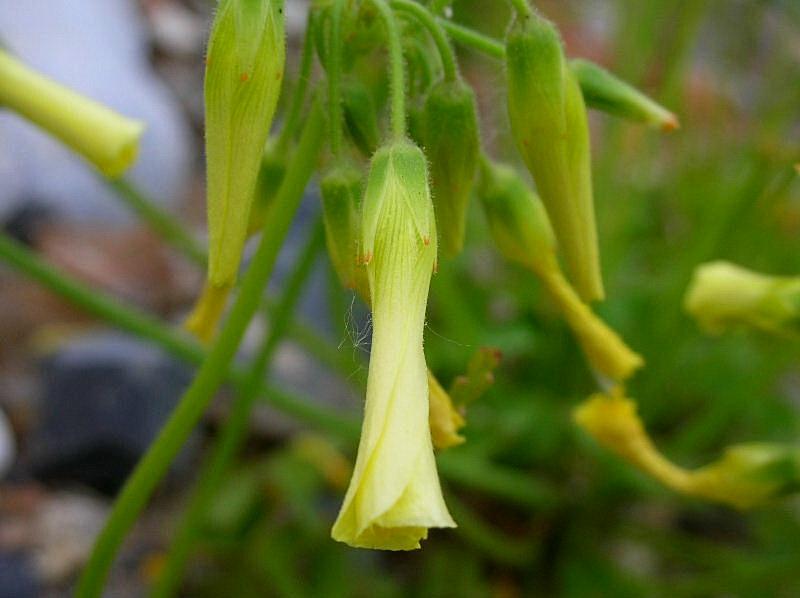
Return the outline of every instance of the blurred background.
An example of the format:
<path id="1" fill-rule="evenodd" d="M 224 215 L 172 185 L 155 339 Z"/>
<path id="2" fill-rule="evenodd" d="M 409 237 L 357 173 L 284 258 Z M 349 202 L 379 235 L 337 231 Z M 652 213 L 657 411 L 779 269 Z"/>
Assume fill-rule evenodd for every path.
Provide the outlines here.
<path id="1" fill-rule="evenodd" d="M 748 514 L 674 495 L 601 449 L 572 425 L 570 410 L 596 388 L 573 337 L 530 273 L 504 263 L 491 244 L 482 213 L 472 205 L 466 251 L 455 261 L 443 261 L 433 281 L 425 350 L 431 368 L 447 385 L 483 346 L 503 353 L 493 386 L 467 410 L 466 444 L 446 452 L 445 496 L 460 528 L 433 532 L 421 552 L 391 554 L 350 549 L 328 538 L 356 447 L 259 404 L 243 451 L 205 517 L 182 588 L 185 596 L 800 596 L 800 501 L 792 498 Z M 599 113 L 591 114 L 595 192 L 608 299 L 597 310 L 648 363 L 628 388 L 659 447 L 682 466 L 711 462 L 730 443 L 754 440 L 796 442 L 800 424 L 800 343 L 746 332 L 706 338 L 682 310 L 682 296 L 696 264 L 721 258 L 773 274 L 800 274 L 800 181 L 792 166 L 800 160 L 800 4 L 795 0 L 541 0 L 535 4 L 562 30 L 569 55 L 593 59 L 653 96 L 680 116 L 681 129 L 667 135 Z M 67 596 L 115 494 L 192 377 L 192 368 L 149 344 L 99 323 L 0 263 L 0 597 Z M 214 3 L 207 0 L 31 0 L 0 3 L 0 39 L 29 65 L 149 126 L 130 180 L 202 237 L 204 224 L 202 113 L 203 50 Z M 202 272 L 152 233 L 80 159 L 13 114 L 0 112 L 0 227 L 53 265 L 94 287 L 177 326 L 202 285 Z M 363 308 L 351 294 L 339 290 L 326 256 L 320 251 L 299 312 L 302 319 L 277 352 L 270 377 L 281 388 L 353 415 L 360 407 L 368 331 Z M 223 390 L 125 545 L 110 580 L 108 596 L 141 596 L 161 571 L 170 537 L 204 455 L 224 420 L 231 393 Z M 459 48 L 462 70 L 479 95 L 485 144 L 497 158 L 516 161 L 508 133 L 502 68 L 490 58 Z M 453 19 L 500 38 L 510 15 L 504 2 L 455 0 Z M 319 210 L 314 189 L 309 190 L 272 282 L 272 293 L 280 290 Z M 289 51 L 286 87 L 294 86 L 307 3 L 287 0 Z M 257 320 L 242 352 L 251 351 L 268 322 Z"/>

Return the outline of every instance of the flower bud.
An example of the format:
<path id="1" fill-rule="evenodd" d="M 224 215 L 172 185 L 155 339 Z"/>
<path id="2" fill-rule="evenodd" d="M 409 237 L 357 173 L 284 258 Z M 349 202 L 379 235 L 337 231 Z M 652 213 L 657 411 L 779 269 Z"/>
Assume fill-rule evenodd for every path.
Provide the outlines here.
<path id="1" fill-rule="evenodd" d="M 494 371 L 499 365 L 503 355 L 499 349 L 488 347 L 481 347 L 473 356 L 468 363 L 466 373 L 455 378 L 450 388 L 449 394 L 453 403 L 463 407 L 477 400 L 493 385 L 495 380 Z"/>
<path id="2" fill-rule="evenodd" d="M 366 86 L 356 79 L 347 81 L 342 84 L 342 90 L 343 113 L 348 133 L 358 149 L 366 156 L 371 156 L 377 148 L 380 136 L 377 118 L 377 109 L 372 96 Z"/>
<path id="3" fill-rule="evenodd" d="M 602 299 L 604 294 L 600 268 L 592 189 L 588 122 L 582 94 L 573 74 L 566 65 L 560 38 L 554 25 L 534 14 L 518 17 L 509 32 L 506 44 L 506 66 L 508 82 L 508 106 L 512 132 L 526 164 L 534 179 L 561 247 L 573 281 L 581 297 L 587 301 Z"/>
<path id="4" fill-rule="evenodd" d="M 417 549 L 431 527 L 455 527 L 443 499 L 434 460 L 429 421 L 428 380 L 423 349 L 423 333 L 429 284 L 436 258 L 436 227 L 427 178 L 427 165 L 421 149 L 407 142 L 396 142 L 379 150 L 373 158 L 362 206 L 362 251 L 367 270 L 372 305 L 373 331 L 364 420 L 354 472 L 340 512 L 332 531 L 333 539 L 358 547 L 397 550 Z"/>
<path id="5" fill-rule="evenodd" d="M 575 59 L 570 62 L 570 67 L 579 82 L 586 103 L 590 106 L 630 120 L 642 122 L 665 131 L 671 131 L 679 128 L 679 122 L 675 115 L 633 87 L 596 64 L 582 59 Z"/>
<path id="6" fill-rule="evenodd" d="M 107 177 L 118 178 L 136 161 L 140 139 L 144 126 L 141 122 L 124 117 L 99 103 L 82 96 L 30 69 L 9 54 L 0 47 L 0 107 L 9 108 L 55 137 L 95 166 Z"/>
<path id="7" fill-rule="evenodd" d="M 564 278 L 555 255 L 555 240 L 546 214 L 538 198 L 512 168 L 484 161 L 478 190 L 495 243 L 507 259 L 518 262 L 534 271 L 540 278 L 573 331 L 584 354 L 595 372 L 614 381 L 626 380 L 644 363 L 641 357 L 630 349 L 617 334 L 593 313 Z"/>
<path id="8" fill-rule="evenodd" d="M 236 279 L 247 234 L 262 155 L 280 92 L 285 60 L 283 0 L 221 0 L 212 28 L 208 50 L 205 83 L 205 104 L 209 257 L 208 280 L 202 297 L 186 325 L 201 338 L 207 339 L 214 330 L 229 291 Z"/>
<path id="9" fill-rule="evenodd" d="M 723 261 L 717 261 L 701 265 L 696 269 L 683 303 L 686 311 L 696 318 L 700 326 L 710 333 L 719 334 L 732 327 L 739 325 L 749 326 L 771 333 L 797 333 L 800 313 L 800 278 L 766 276 Z"/>
<path id="10" fill-rule="evenodd" d="M 459 432 L 465 426 L 466 422 L 462 414 L 456 409 L 450 396 L 444 389 L 432 373 L 428 370 L 429 400 L 429 421 L 433 445 L 437 449 L 447 449 L 464 443 L 465 439 Z"/>
<path id="11" fill-rule="evenodd" d="M 347 161 L 336 166 L 323 176 L 320 183 L 327 248 L 333 266 L 342 284 L 346 288 L 355 290 L 369 305 L 369 290 L 365 267 L 358 263 L 358 248 L 361 212 L 360 207 L 363 184 L 363 176 L 360 170 Z"/>
<path id="12" fill-rule="evenodd" d="M 475 99 L 472 89 L 461 80 L 449 81 L 444 80 L 434 85 L 427 95 L 424 110 L 424 146 L 431 165 L 431 175 L 433 198 L 439 230 L 445 253 L 452 257 L 460 253 L 464 242 L 468 206 L 478 164 L 479 152 L 479 141 Z"/>
<path id="13" fill-rule="evenodd" d="M 796 447 L 763 443 L 749 443 L 728 447 L 720 460 L 697 470 L 692 473 L 692 490 L 694 494 L 709 499 L 728 504 L 740 509 L 748 509 L 762 504 L 789 492 L 796 491 L 800 486 L 800 450 Z"/>

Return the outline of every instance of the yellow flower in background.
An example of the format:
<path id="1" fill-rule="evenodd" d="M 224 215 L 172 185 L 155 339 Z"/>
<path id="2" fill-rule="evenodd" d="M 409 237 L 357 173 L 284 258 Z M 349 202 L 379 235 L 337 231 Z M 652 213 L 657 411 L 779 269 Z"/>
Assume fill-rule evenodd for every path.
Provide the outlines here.
<path id="1" fill-rule="evenodd" d="M 610 395 L 595 394 L 575 409 L 573 415 L 577 424 L 583 428 L 601 445 L 614 452 L 633 465 L 677 491 L 687 492 L 690 485 L 690 473 L 672 463 L 661 454 L 650 439 L 638 415 L 636 403 L 630 399 L 623 396 L 620 389 Z"/>
<path id="2" fill-rule="evenodd" d="M 142 122 L 124 117 L 103 105 L 66 88 L 29 68 L 0 48 L 0 108 L 8 108 L 40 127 L 90 162 L 106 176 L 112 178 L 118 178 L 136 161 L 140 138 L 144 129 Z"/>
<path id="3" fill-rule="evenodd" d="M 772 333 L 796 333 L 798 329 L 797 322 L 800 315 L 800 278 L 770 276 L 751 271 L 728 262 L 716 261 L 698 266 L 685 296 L 684 307 L 697 321 L 700 326 L 709 333 L 720 334 L 734 326 L 748 326 Z"/>
<path id="4" fill-rule="evenodd" d="M 429 419 L 433 446 L 438 449 L 450 448 L 464 443 L 465 439 L 459 432 L 466 424 L 464 417 L 456 408 L 450 396 L 444 389 L 430 371 L 428 371 L 429 395 Z"/>
<path id="5" fill-rule="evenodd" d="M 285 48 L 283 0 L 221 0 L 212 28 L 208 49 L 205 82 L 205 104 L 207 183 L 207 209 L 209 240 L 209 262 L 206 286 L 186 326 L 201 339 L 208 341 L 215 331 L 230 290 L 235 284 L 246 239 L 263 153 L 281 89 L 285 63 Z"/>
<path id="6" fill-rule="evenodd" d="M 610 395 L 596 394 L 575 409 L 574 418 L 596 441 L 647 474 L 680 493 L 724 504 L 740 509 L 747 509 L 759 506 L 796 489 L 800 483 L 800 447 L 755 442 L 728 447 L 718 461 L 694 470 L 688 470 L 675 465 L 661 454 L 650 439 L 638 415 L 635 402 L 623 396 L 618 388 Z"/>
<path id="7" fill-rule="evenodd" d="M 397 142 L 378 150 L 372 161 L 363 203 L 361 252 L 367 269 L 372 306 L 373 332 L 364 420 L 354 472 L 341 509 L 332 531 L 332 538 L 356 547 L 395 550 L 417 549 L 430 528 L 455 526 L 443 499 L 435 463 L 429 423 L 428 377 L 423 350 L 423 333 L 429 285 L 436 258 L 436 227 L 428 183 L 426 161 L 420 149 L 407 142 Z"/>

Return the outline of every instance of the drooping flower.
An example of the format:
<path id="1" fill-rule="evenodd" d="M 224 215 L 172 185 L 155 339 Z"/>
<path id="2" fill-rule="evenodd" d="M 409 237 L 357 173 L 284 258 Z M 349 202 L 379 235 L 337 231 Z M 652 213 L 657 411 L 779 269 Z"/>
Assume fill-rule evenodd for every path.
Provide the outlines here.
<path id="1" fill-rule="evenodd" d="M 599 443 L 636 467 L 677 492 L 729 505 L 739 509 L 753 508 L 797 489 L 800 484 L 800 447 L 771 443 L 751 443 L 735 445 L 727 448 L 720 459 L 705 466 L 692 470 L 683 468 L 673 463 L 660 453 L 648 435 L 638 415 L 635 402 L 621 394 L 619 389 L 608 395 L 600 394 L 592 396 L 574 411 L 574 420 Z"/>
<path id="2" fill-rule="evenodd" d="M 556 242 L 548 219 L 540 200 L 512 168 L 485 160 L 482 166 L 478 192 L 497 247 L 506 258 L 528 267 L 540 278 L 572 330 L 585 356 L 595 372 L 613 381 L 625 380 L 644 364 L 643 359 L 628 347 L 615 331 L 606 324 L 583 302 L 563 275 L 556 256 Z"/>
<path id="3" fill-rule="evenodd" d="M 396 550 L 418 549 L 429 528 L 455 526 L 444 502 L 435 463 L 429 423 L 428 379 L 423 349 L 423 333 L 429 284 L 436 259 L 436 227 L 428 184 L 426 160 L 417 146 L 407 142 L 395 142 L 378 150 L 373 158 L 364 197 L 361 234 L 361 251 L 368 275 L 373 322 L 373 332 L 364 420 L 355 468 L 341 510 L 332 530 L 332 538 L 356 547 Z"/>

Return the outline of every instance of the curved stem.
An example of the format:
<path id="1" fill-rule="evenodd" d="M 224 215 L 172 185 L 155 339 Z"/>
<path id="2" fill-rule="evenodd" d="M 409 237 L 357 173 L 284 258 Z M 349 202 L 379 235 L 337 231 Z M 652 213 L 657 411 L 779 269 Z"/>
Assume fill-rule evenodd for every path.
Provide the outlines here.
<path id="1" fill-rule="evenodd" d="M 270 318 L 271 329 L 254 360 L 238 392 L 224 427 L 204 465 L 173 540 L 163 573 L 152 595 L 158 598 L 172 596 L 179 585 L 186 562 L 191 554 L 203 516 L 220 485 L 231 462 L 239 451 L 247 433 L 250 416 L 275 351 L 288 328 L 288 317 L 294 310 L 324 242 L 324 230 L 319 219 L 313 227 L 306 245 L 296 262 L 290 278 L 286 281 L 282 295 Z"/>
<path id="2" fill-rule="evenodd" d="M 342 17 L 346 0 L 336 0 L 332 10 L 330 36 L 330 50 L 327 73 L 328 81 L 328 97 L 330 144 L 332 153 L 335 157 L 340 155 L 343 143 L 341 83 L 343 46 L 342 37 Z"/>
<path id="3" fill-rule="evenodd" d="M 519 17 L 524 18 L 528 18 L 533 15 L 533 11 L 528 2 L 528 0 L 509 0 L 512 6 L 516 12 Z"/>
<path id="4" fill-rule="evenodd" d="M 296 85 L 292 95 L 291 102 L 284 125 L 280 133 L 275 147 L 279 155 L 285 154 L 291 140 L 296 132 L 299 122 L 301 111 L 305 102 L 313 64 L 314 46 L 313 42 L 314 30 L 317 25 L 314 11 L 309 11 Z"/>
<path id="5" fill-rule="evenodd" d="M 433 14 L 437 15 L 442 13 L 446 10 L 450 8 L 454 0 L 432 0 L 429 4 L 429 11 Z"/>
<path id="6" fill-rule="evenodd" d="M 393 137 L 397 140 L 402 140 L 406 138 L 406 131 L 405 84 L 405 70 L 400 33 L 395 17 L 385 0 L 370 0 L 379 13 L 385 25 L 388 41 L 390 68 L 391 92 L 391 124 Z"/>
<path id="7" fill-rule="evenodd" d="M 446 34 L 444 30 L 434 17 L 426 8 L 419 4 L 410 0 L 392 0 L 391 4 L 394 9 L 413 16 L 419 23 L 427 29 L 437 47 L 439 53 L 442 61 L 444 76 L 447 81 L 455 81 L 458 77 L 458 71 L 455 56 Z"/>
<path id="8" fill-rule="evenodd" d="M 470 47 L 491 57 L 502 60 L 505 58 L 505 47 L 503 43 L 469 28 L 458 24 L 444 18 L 437 18 L 437 22 L 442 26 L 452 39 L 461 44 Z"/>
<path id="9" fill-rule="evenodd" d="M 79 581 L 77 592 L 78 598 L 96 598 L 100 596 L 109 570 L 118 549 L 124 538 L 223 381 L 251 319 L 260 305 L 262 292 L 272 272 L 279 250 L 282 245 L 309 178 L 313 172 L 322 138 L 322 120 L 319 105 L 315 103 L 305 127 L 295 159 L 291 164 L 278 194 L 257 250 L 243 279 L 240 291 L 216 343 L 212 347 L 190 387 L 184 394 L 179 404 L 126 483 L 115 503 L 104 528 L 97 539 L 88 563 Z"/>

